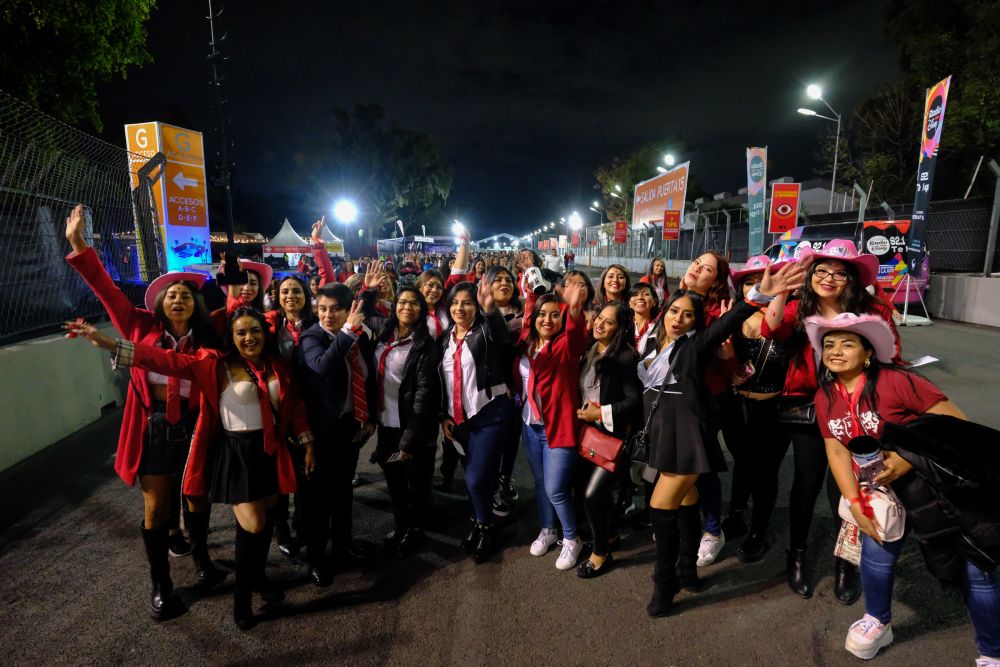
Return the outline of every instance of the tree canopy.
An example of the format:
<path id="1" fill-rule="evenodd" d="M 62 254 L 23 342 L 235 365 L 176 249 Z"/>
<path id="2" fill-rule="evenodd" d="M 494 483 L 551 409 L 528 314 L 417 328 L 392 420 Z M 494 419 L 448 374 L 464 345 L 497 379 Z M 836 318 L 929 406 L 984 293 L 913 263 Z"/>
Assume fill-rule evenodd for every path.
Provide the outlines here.
<path id="1" fill-rule="evenodd" d="M 48 1 L 0 0 L 0 88 L 28 103 L 68 123 L 86 123 L 100 131 L 102 124 L 98 112 L 96 84 L 118 76 L 125 77 L 128 66 L 149 63 L 153 60 L 147 49 L 147 22 L 156 0 L 76 0 Z"/>

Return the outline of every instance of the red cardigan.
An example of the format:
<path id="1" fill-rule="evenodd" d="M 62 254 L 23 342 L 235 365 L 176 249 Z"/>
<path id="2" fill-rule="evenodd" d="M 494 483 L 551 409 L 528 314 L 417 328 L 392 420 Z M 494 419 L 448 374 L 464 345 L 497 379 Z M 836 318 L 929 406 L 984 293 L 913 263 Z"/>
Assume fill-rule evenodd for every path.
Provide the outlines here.
<path id="1" fill-rule="evenodd" d="M 133 306 L 126 295 L 116 286 L 104 268 L 92 247 L 84 251 L 67 255 L 66 260 L 77 271 L 103 304 L 113 324 L 123 337 L 135 343 L 154 345 L 163 337 L 164 329 L 156 315 L 150 311 Z M 130 385 L 127 391 L 114 468 L 116 472 L 127 485 L 134 485 L 137 476 L 142 453 L 143 444 L 146 440 L 146 426 L 150 413 L 146 406 L 151 406 L 154 399 L 143 369 L 132 367 Z M 197 387 L 192 386 L 189 405 L 198 405 L 199 400 Z"/>
<path id="2" fill-rule="evenodd" d="M 541 403 L 540 407 L 549 448 L 574 447 L 578 446 L 581 423 L 575 415 L 582 404 L 579 385 L 579 371 L 580 361 L 588 341 L 586 325 L 582 315 L 576 319 L 569 317 L 568 310 L 564 305 L 565 329 L 529 361 L 535 377 L 535 384 Z M 515 378 L 521 378 L 519 367 L 521 353 L 515 357 L 513 373 Z M 526 342 L 528 337 L 528 328 L 526 323 L 521 332 L 519 344 Z M 530 313 L 535 299 L 531 293 L 524 313 Z M 517 383 L 516 391 L 519 396 L 522 392 L 522 383 Z"/>
<path id="3" fill-rule="evenodd" d="M 818 388 L 818 373 L 815 354 L 806 336 L 799 331 L 800 340 L 790 359 L 783 392 L 784 396 L 814 396 Z M 765 318 L 761 324 L 761 337 L 784 341 L 796 334 L 795 325 L 800 301 L 796 300 L 785 304 L 782 322 L 775 330 L 769 327 Z M 902 365 L 900 338 L 892 317 L 892 307 L 876 302 L 871 314 L 877 314 L 887 322 L 894 336 L 894 350 L 893 363 Z"/>
<path id="4" fill-rule="evenodd" d="M 195 355 L 182 354 L 149 345 L 135 345 L 132 369 L 141 368 L 170 376 L 192 380 L 192 395 L 196 386 L 200 397 L 200 411 L 195 427 L 183 481 L 183 493 L 192 496 L 208 495 L 211 472 L 208 467 L 210 449 L 219 443 L 222 424 L 220 416 L 219 399 L 223 390 L 222 381 L 226 360 L 204 349 Z M 276 460 L 280 493 L 287 494 L 296 491 L 295 473 L 287 444 L 288 425 L 299 436 L 310 432 L 304 404 L 299 398 L 291 376 L 291 371 L 280 358 L 275 356 L 269 360 L 279 384 L 278 425 L 276 434 L 278 445 Z"/>

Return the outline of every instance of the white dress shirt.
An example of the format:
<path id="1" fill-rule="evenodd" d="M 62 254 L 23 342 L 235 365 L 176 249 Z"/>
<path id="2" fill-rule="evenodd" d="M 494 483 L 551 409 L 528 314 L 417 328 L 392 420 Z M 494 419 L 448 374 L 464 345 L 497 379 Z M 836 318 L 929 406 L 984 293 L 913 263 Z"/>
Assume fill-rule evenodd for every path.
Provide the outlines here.
<path id="1" fill-rule="evenodd" d="M 477 387 L 477 377 L 475 361 L 467 343 L 463 342 L 461 354 L 462 380 L 462 402 L 467 420 L 471 419 L 494 398 L 507 392 L 507 386 L 502 382 L 490 388 L 489 395 L 486 389 L 480 391 Z M 454 370 L 453 365 L 457 343 L 453 332 L 450 338 L 442 360 L 442 369 L 446 395 L 448 412 L 454 419 Z"/>

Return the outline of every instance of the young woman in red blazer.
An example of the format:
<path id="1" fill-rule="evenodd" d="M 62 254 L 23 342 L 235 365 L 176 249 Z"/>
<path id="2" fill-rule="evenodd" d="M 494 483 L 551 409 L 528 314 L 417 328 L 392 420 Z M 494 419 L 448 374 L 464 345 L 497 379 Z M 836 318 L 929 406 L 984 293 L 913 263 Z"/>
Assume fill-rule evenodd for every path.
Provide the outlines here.
<path id="1" fill-rule="evenodd" d="M 252 590 L 267 585 L 264 571 L 273 528 L 267 515 L 278 494 L 295 492 L 296 482 L 287 437 L 294 434 L 305 449 L 305 474 L 311 474 L 314 464 L 311 434 L 304 405 L 297 394 L 290 369 L 269 347 L 269 329 L 262 315 L 253 309 L 240 307 L 230 316 L 226 339 L 230 349 L 225 356 L 201 351 L 193 355 L 162 349 L 149 344 L 110 338 L 87 323 L 67 322 L 65 328 L 114 353 L 113 366 L 139 368 L 190 381 L 200 407 L 188 462 L 183 475 L 183 493 L 232 505 L 237 521 L 235 553 L 236 569 L 233 616 L 241 631 L 253 627 Z"/>
<path id="2" fill-rule="evenodd" d="M 136 368 L 131 371 L 114 468 L 123 481 L 132 487 L 138 480 L 143 493 L 144 519 L 141 529 L 153 585 L 148 613 L 157 621 L 169 618 L 179 609 L 173 597 L 168 555 L 169 526 L 179 494 L 173 481 L 184 469 L 198 412 L 198 398 L 188 385 Z M 67 220 L 65 235 L 73 249 L 66 260 L 82 277 L 101 301 L 117 330 L 132 342 L 194 350 L 220 346 L 200 291 L 206 276 L 189 273 L 169 273 L 154 280 L 146 290 L 146 309 L 136 308 L 109 276 L 93 248 L 89 247 L 83 237 L 83 205 L 77 205 Z M 213 566 L 207 547 L 210 506 L 202 497 L 189 497 L 184 507 L 185 524 L 191 537 L 197 584 L 203 591 L 224 580 L 225 574 Z"/>
<path id="3" fill-rule="evenodd" d="M 535 492 L 542 524 L 540 533 L 529 549 L 532 555 L 541 556 L 556 542 L 556 517 L 563 528 L 563 547 L 556 563 L 557 569 L 568 570 L 575 566 L 582 549 L 582 543 L 577 534 L 577 519 L 571 496 L 572 475 L 578 456 L 576 452 L 581 424 L 575 413 L 581 406 L 579 379 L 579 362 L 588 341 L 583 311 L 588 294 L 585 284 L 573 283 L 563 287 L 565 306 L 555 294 L 545 294 L 540 297 L 530 294 L 514 369 L 515 377 L 520 378 L 519 389 L 524 446 L 535 481 Z"/>

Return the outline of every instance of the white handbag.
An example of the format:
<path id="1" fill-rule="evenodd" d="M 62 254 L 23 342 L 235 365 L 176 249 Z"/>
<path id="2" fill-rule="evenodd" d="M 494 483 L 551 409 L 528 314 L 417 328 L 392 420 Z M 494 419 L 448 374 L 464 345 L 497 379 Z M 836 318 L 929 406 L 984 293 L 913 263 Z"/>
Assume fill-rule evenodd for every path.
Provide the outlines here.
<path id="1" fill-rule="evenodd" d="M 905 509 L 891 488 L 881 485 L 861 483 L 861 490 L 872 509 L 878 526 L 879 537 L 885 542 L 895 542 L 902 538 L 905 530 Z M 857 525 L 851 510 L 849 499 L 842 496 L 838 510 L 840 517 L 851 524 Z"/>

